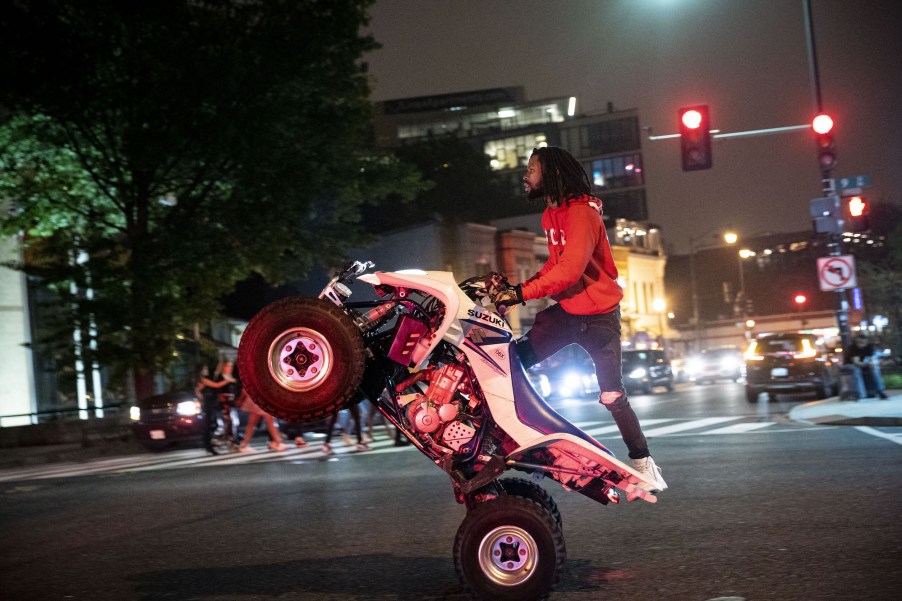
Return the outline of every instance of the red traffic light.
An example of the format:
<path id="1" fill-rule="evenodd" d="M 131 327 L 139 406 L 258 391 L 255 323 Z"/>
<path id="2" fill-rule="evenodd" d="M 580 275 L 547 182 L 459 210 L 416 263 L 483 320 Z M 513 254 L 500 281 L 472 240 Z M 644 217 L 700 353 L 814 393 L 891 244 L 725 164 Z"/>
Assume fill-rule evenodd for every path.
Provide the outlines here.
<path id="1" fill-rule="evenodd" d="M 812 129 L 818 134 L 827 134 L 832 131 L 834 123 L 832 118 L 828 115 L 823 113 L 816 116 L 812 121 Z"/>
<path id="2" fill-rule="evenodd" d="M 843 215 L 846 232 L 863 232 L 870 229 L 869 220 L 869 202 L 867 198 L 858 195 L 845 198 L 843 198 Z"/>
<path id="3" fill-rule="evenodd" d="M 698 129 L 702 121 L 702 115 L 697 109 L 690 109 L 682 113 L 681 120 L 682 124 L 687 128 L 692 129 Z"/>
<path id="4" fill-rule="evenodd" d="M 698 105 L 690 107 L 683 107 L 678 110 L 680 133 L 682 168 L 685 171 L 708 169 L 712 167 L 712 157 L 709 110 L 707 105 Z"/>
<path id="5" fill-rule="evenodd" d="M 853 196 L 848 199 L 849 213 L 851 217 L 860 217 L 866 212 L 867 206 L 867 202 L 861 196 Z"/>

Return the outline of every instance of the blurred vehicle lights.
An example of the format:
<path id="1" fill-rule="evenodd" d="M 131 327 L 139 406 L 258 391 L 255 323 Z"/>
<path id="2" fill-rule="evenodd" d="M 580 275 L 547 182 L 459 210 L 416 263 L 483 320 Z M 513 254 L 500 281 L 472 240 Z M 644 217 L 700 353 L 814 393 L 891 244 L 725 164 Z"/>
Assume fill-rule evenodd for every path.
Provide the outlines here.
<path id="1" fill-rule="evenodd" d="M 758 345 L 756 341 L 752 341 L 749 346 L 745 354 L 746 359 L 752 361 L 763 361 L 764 357 L 762 354 L 757 354 L 756 351 Z"/>
<path id="2" fill-rule="evenodd" d="M 640 379 L 645 377 L 647 372 L 645 368 L 637 368 L 628 373 L 628 377 L 635 379 Z"/>
<path id="3" fill-rule="evenodd" d="M 201 403 L 195 400 L 193 401 L 183 401 L 179 403 L 176 408 L 177 414 L 184 416 L 191 416 L 201 414 Z"/>
<path id="4" fill-rule="evenodd" d="M 551 386 L 548 377 L 544 374 L 540 374 L 538 377 L 539 393 L 540 391 L 541 396 L 546 397 L 550 395 L 551 391 Z"/>
<path id="5" fill-rule="evenodd" d="M 721 369 L 726 371 L 733 370 L 737 369 L 740 365 L 740 363 L 736 357 L 726 357 L 721 360 L 720 365 Z"/>
<path id="6" fill-rule="evenodd" d="M 810 358 L 817 356 L 817 349 L 813 348 L 810 343 L 808 339 L 802 339 L 802 351 L 795 353 L 793 353 L 793 357 L 797 359 Z"/>
<path id="7" fill-rule="evenodd" d="M 135 421 L 140 421 L 140 408 L 136 406 L 130 406 L 129 412 L 130 420 Z"/>

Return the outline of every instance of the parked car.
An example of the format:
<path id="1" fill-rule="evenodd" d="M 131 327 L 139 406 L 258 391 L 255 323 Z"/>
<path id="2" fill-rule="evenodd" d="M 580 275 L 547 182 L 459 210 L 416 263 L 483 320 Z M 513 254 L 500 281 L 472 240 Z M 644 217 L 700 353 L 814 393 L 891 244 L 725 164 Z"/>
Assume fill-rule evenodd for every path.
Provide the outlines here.
<path id="1" fill-rule="evenodd" d="M 202 440 L 204 419 L 201 402 L 190 392 L 174 392 L 141 399 L 129 409 L 133 435 L 148 448 L 152 450 L 161 450 L 180 442 L 192 441 L 199 444 Z"/>
<path id="2" fill-rule="evenodd" d="M 698 384 L 720 380 L 729 380 L 736 382 L 743 376 L 744 360 L 742 352 L 734 347 L 725 347 L 721 348 L 707 349 L 692 356 L 688 362 L 687 368 L 690 380 Z"/>
<path id="3" fill-rule="evenodd" d="M 651 393 L 655 387 L 662 386 L 672 392 L 674 388 L 674 376 L 669 358 L 663 350 L 625 350 L 622 354 L 622 364 L 623 382 L 627 391 L 639 391 L 645 394 Z"/>
<path id="4" fill-rule="evenodd" d="M 823 348 L 819 348 L 816 336 L 810 334 L 792 333 L 782 333 L 761 336 L 751 342 L 745 354 L 746 366 L 746 394 L 748 402 L 757 402 L 760 394 L 795 393 L 812 392 L 819 398 L 825 398 L 836 393 L 839 386 L 839 368 Z"/>

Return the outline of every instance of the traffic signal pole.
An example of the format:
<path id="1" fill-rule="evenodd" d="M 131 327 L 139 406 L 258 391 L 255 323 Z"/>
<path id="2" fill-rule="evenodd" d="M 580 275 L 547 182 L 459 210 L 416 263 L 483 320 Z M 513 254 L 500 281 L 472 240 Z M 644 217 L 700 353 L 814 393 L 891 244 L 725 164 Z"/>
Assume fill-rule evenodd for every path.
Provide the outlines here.
<path id="1" fill-rule="evenodd" d="M 833 169 L 836 163 L 832 139 L 832 122 L 826 132 L 815 132 L 818 137 L 818 155 L 821 174 L 823 197 L 831 199 L 835 207 L 841 207 L 833 176 Z M 811 0 L 803 0 L 807 44 L 815 107 L 818 115 L 824 115 L 823 101 L 821 91 L 811 9 Z M 843 352 L 850 347 L 851 335 L 848 320 L 849 307 L 845 289 L 836 289 L 835 294 L 835 313 Z M 837 210 L 837 226 L 829 234 L 829 256 L 833 257 L 842 256 L 842 233 L 844 229 L 844 222 L 842 212 Z"/>

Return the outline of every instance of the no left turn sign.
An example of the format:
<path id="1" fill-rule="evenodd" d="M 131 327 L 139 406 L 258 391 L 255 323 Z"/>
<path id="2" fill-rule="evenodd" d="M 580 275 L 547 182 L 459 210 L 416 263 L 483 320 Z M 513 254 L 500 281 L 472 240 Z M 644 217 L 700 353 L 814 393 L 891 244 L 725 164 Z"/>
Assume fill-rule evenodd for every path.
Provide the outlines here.
<path id="1" fill-rule="evenodd" d="M 831 291 L 843 289 L 849 289 L 857 287 L 857 281 L 854 256 L 849 255 L 829 257 L 817 258 L 820 289 L 823 291 Z"/>

